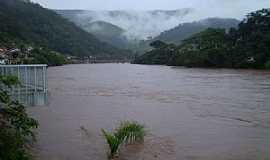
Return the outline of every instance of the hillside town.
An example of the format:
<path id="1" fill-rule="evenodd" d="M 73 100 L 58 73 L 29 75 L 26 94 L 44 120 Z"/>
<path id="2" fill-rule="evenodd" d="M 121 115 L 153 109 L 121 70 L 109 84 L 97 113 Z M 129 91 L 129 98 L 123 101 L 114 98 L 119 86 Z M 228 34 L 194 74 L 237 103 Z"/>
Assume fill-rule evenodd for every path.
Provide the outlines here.
<path id="1" fill-rule="evenodd" d="M 30 54 L 33 49 L 32 47 L 27 47 L 26 49 L 12 48 L 0 47 L 0 64 L 22 64 L 26 60 L 31 61 L 29 60 L 33 59 L 30 55 Z"/>

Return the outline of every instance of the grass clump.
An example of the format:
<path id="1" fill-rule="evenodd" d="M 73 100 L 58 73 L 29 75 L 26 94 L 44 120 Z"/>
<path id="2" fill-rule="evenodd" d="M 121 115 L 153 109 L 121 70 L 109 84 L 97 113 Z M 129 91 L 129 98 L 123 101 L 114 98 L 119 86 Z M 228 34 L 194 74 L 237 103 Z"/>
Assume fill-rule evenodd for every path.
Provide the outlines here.
<path id="1" fill-rule="evenodd" d="M 144 141 L 145 131 L 145 127 L 137 122 L 132 121 L 124 121 L 126 122 L 122 122 L 120 126 L 112 133 L 110 133 L 102 129 L 102 132 L 108 144 L 110 149 L 109 158 L 111 159 L 115 158 L 115 157 L 117 154 L 121 145 L 124 144 L 130 144 L 138 142 L 142 142 Z"/>

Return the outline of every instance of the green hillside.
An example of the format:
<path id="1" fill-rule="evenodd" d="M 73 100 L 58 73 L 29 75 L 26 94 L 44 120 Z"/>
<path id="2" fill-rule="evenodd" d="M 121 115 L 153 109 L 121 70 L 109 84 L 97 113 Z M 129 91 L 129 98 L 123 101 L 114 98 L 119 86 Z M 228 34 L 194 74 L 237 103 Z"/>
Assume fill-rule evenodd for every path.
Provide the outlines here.
<path id="1" fill-rule="evenodd" d="M 0 0 L 0 43 L 3 45 L 12 43 L 17 42 L 24 42 L 28 44 L 32 44 L 36 46 L 40 46 L 45 47 L 50 49 L 64 54 L 68 54 L 78 56 L 86 56 L 93 55 L 99 57 L 120 57 L 124 56 L 125 52 L 100 41 L 93 36 L 89 33 L 81 29 L 71 22 L 63 18 L 52 10 L 46 9 L 37 4 L 32 3 L 27 1 L 15 0 Z"/>
<path id="2" fill-rule="evenodd" d="M 237 27 L 237 25 L 241 22 L 235 19 L 225 18 L 207 18 L 209 19 L 205 19 L 198 21 L 187 23 L 185 23 L 181 24 L 174 28 L 167 31 L 162 32 L 159 36 L 155 37 L 154 40 L 161 40 L 168 43 L 173 43 L 177 44 L 181 43 L 181 41 L 189 37 L 194 34 L 198 33 L 208 28 L 218 28 L 229 29 L 233 27 Z"/>
<path id="3" fill-rule="evenodd" d="M 154 49 L 135 59 L 134 63 L 143 64 L 162 64 L 178 66 L 197 67 L 213 67 L 236 68 L 252 68 L 261 69 L 270 68 L 270 9 L 263 9 L 251 13 L 239 24 L 237 28 L 232 28 L 228 30 L 218 28 L 209 28 L 199 33 L 197 33 L 182 41 L 180 45 L 176 46 L 171 44 L 167 44 L 160 41 L 155 41 L 155 43 L 163 45 L 154 45 Z"/>
<path id="4" fill-rule="evenodd" d="M 110 23 L 102 21 L 95 21 L 93 22 L 85 22 L 85 23 L 80 25 L 80 27 L 84 29 L 86 31 L 96 36 L 100 41 L 105 42 L 112 45 L 116 47 L 123 48 L 128 45 L 128 41 L 123 35 L 124 31 L 125 33 L 124 29 Z"/>

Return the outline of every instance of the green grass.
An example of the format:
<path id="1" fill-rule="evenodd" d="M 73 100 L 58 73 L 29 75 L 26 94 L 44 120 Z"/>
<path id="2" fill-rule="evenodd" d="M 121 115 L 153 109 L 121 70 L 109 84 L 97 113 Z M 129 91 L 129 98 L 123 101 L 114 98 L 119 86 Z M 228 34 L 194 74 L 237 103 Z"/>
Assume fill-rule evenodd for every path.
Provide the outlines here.
<path id="1" fill-rule="evenodd" d="M 103 129 L 102 128 L 102 132 L 108 144 L 110 149 L 110 153 L 109 158 L 112 159 L 113 159 L 118 152 L 121 145 L 124 144 L 130 144 L 138 142 L 143 142 L 145 134 L 145 127 L 137 122 L 136 122 L 124 121 L 126 122 L 122 122 L 120 126 L 114 131 L 116 132 L 110 133 L 108 132 Z"/>

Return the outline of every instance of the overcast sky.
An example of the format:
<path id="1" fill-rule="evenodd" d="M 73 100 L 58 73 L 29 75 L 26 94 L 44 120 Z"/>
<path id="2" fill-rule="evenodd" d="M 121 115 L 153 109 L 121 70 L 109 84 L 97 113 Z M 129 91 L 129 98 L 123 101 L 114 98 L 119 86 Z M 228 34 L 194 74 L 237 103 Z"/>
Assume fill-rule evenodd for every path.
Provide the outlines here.
<path id="1" fill-rule="evenodd" d="M 241 19 L 246 13 L 259 9 L 264 8 L 270 8 L 270 0 L 31 0 L 34 2 L 38 2 L 43 6 L 47 8 L 56 9 L 76 9 L 99 10 L 131 10 L 129 9 L 136 10 L 152 10 L 159 9 L 166 10 L 186 8 L 193 8 L 200 11 L 200 13 L 204 14 L 210 17 L 216 16 L 223 17 L 232 17 Z"/>

